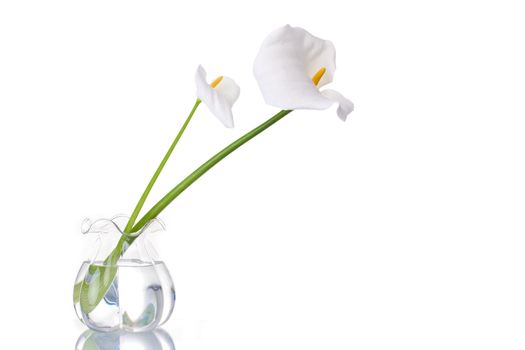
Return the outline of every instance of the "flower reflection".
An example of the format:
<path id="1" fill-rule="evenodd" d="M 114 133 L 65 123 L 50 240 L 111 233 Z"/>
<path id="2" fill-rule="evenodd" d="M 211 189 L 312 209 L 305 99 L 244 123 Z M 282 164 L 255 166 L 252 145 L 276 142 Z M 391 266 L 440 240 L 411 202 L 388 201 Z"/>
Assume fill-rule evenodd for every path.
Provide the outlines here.
<path id="1" fill-rule="evenodd" d="M 123 332 L 113 333 L 103 333 L 90 330 L 85 331 L 79 338 L 77 342 L 76 350 L 135 350 L 139 349 L 150 350 L 176 350 L 171 336 L 167 332 L 162 329 L 157 329 L 153 331 L 141 333 L 127 333 Z"/>

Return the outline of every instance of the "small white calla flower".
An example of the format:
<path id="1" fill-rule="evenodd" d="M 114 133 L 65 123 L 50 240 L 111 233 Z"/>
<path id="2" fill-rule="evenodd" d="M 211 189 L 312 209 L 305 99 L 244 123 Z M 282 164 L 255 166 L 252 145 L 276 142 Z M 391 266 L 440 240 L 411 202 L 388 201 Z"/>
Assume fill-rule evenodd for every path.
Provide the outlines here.
<path id="1" fill-rule="evenodd" d="M 203 67 L 199 65 L 195 75 L 195 80 L 197 91 L 197 97 L 208 106 L 210 110 L 226 127 L 231 128 L 234 126 L 232 111 L 232 107 L 238 98 L 240 93 L 240 88 L 231 78 L 220 76 L 215 81 L 210 84 L 207 83 L 206 78 L 206 72 Z"/>
<path id="2" fill-rule="evenodd" d="M 319 88 L 331 82 L 336 68 L 335 59 L 335 47 L 331 42 L 318 38 L 301 28 L 286 25 L 272 32 L 264 41 L 255 60 L 254 67 L 254 74 L 266 103 L 286 110 L 301 109 L 328 109 L 334 102 L 339 104 L 337 114 L 344 121 L 348 114 L 353 111 L 353 103 L 338 92 L 327 89 L 320 92 Z"/>

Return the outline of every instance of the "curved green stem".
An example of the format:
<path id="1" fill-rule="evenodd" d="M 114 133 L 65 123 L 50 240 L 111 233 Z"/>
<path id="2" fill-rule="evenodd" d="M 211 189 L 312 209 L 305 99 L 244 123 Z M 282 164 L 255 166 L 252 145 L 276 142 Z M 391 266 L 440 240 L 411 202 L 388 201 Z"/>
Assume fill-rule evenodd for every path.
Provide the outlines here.
<path id="1" fill-rule="evenodd" d="M 216 154 L 198 168 L 184 179 L 149 210 L 137 223 L 131 230 L 131 232 L 136 232 L 139 230 L 148 222 L 159 215 L 173 200 L 205 173 L 231 153 L 250 140 L 265 130 L 291 112 L 291 110 L 282 110 L 271 118 L 235 141 Z"/>
<path id="2" fill-rule="evenodd" d="M 117 260 L 124 254 L 126 248 L 132 244 L 136 237 L 132 237 L 123 235 L 114 249 L 105 260 L 103 264 L 99 265 L 94 264 L 89 267 L 89 272 L 90 276 L 94 276 L 90 283 L 83 281 L 76 284 L 74 288 L 74 297 L 75 303 L 79 303 L 83 311 L 87 313 L 93 311 L 104 297 L 111 286 L 118 270 Z M 208 160 L 182 181 L 144 215 L 134 227 L 130 228 L 126 227 L 126 232 L 136 232 L 166 208 L 172 201 L 201 176 L 218 163 L 228 155 L 284 117 L 292 111 L 284 109 L 265 122 L 235 141 Z M 128 223 L 133 222 L 136 218 L 145 200 L 162 169 L 189 122 L 200 101 L 197 101 L 192 111 L 160 165 L 148 186 Z"/>
<path id="3" fill-rule="evenodd" d="M 124 232 L 129 233 L 133 226 L 151 190 L 164 167 L 167 161 L 170 157 L 173 151 L 187 127 L 201 101 L 202 100 L 198 99 L 197 100 L 186 120 L 182 126 L 173 142 L 158 167 L 139 200 L 126 226 Z"/>

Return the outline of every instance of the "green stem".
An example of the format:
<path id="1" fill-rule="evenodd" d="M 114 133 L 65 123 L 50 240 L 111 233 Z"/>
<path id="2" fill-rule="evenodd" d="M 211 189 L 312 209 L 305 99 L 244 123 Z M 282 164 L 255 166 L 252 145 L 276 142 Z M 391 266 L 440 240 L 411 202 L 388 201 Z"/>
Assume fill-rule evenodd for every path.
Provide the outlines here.
<path id="1" fill-rule="evenodd" d="M 136 237 L 123 235 L 114 249 L 105 260 L 102 265 L 98 265 L 94 264 L 89 267 L 89 275 L 98 277 L 92 279 L 90 283 L 83 281 L 75 285 L 74 290 L 74 300 L 80 304 L 83 311 L 87 313 L 92 312 L 104 297 L 111 286 L 118 270 L 117 260 L 124 254 L 126 248 L 132 244 Z M 163 198 L 148 211 L 136 225 L 130 229 L 126 228 L 126 231 L 137 232 L 146 224 L 166 208 L 172 201 L 201 176 L 218 163 L 228 155 L 284 117 L 292 111 L 290 110 L 283 110 L 278 113 L 268 120 L 232 143 L 219 152 L 198 168 L 174 188 Z M 139 202 L 132 218 L 134 221 L 150 190 L 159 174 L 185 129 L 197 107 L 200 101 L 197 102 L 170 149 L 166 155 Z"/>
<path id="2" fill-rule="evenodd" d="M 205 173 L 231 153 L 250 140 L 265 130 L 291 112 L 291 110 L 282 110 L 271 118 L 235 141 L 216 154 L 189 175 L 175 187 L 150 209 L 137 223 L 131 230 L 131 232 L 136 232 L 141 229 L 144 225 L 157 216 L 179 195 Z"/>
<path id="3" fill-rule="evenodd" d="M 202 101 L 198 98 L 186 120 L 182 126 L 173 142 L 158 167 L 139 200 L 125 228 L 124 232 L 129 233 L 132 229 L 135 222 L 149 194 L 166 163 L 170 157 L 177 144 L 185 130 L 192 118 L 197 108 Z"/>

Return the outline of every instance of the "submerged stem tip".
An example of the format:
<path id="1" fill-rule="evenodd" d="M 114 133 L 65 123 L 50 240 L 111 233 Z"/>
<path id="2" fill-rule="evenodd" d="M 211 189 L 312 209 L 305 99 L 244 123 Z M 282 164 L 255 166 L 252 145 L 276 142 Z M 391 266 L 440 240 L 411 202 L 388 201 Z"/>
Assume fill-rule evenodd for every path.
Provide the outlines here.
<path id="1" fill-rule="evenodd" d="M 327 68 L 323 67 L 316 72 L 312 78 L 312 82 L 317 86 L 319 83 L 321 79 L 325 73 Z"/>
<path id="2" fill-rule="evenodd" d="M 223 76 L 220 76 L 216 78 L 210 85 L 212 88 L 216 88 L 217 85 L 223 80 Z"/>

